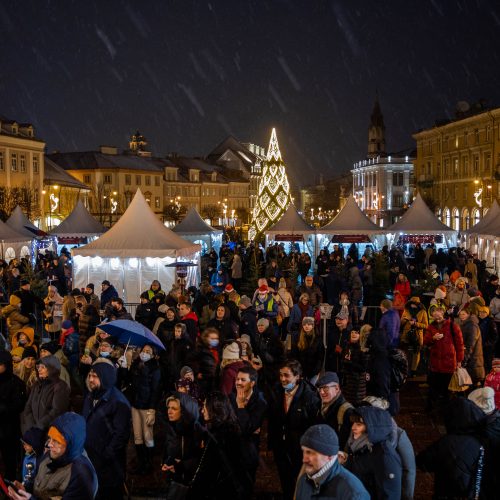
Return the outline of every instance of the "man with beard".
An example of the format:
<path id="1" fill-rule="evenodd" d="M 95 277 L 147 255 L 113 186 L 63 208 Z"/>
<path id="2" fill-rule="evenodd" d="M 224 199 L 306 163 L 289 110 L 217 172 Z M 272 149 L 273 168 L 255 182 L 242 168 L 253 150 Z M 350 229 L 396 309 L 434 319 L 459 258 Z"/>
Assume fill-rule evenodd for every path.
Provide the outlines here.
<path id="1" fill-rule="evenodd" d="M 131 411 L 129 402 L 116 386 L 116 369 L 110 362 L 103 360 L 93 364 L 87 378 L 87 386 L 89 391 L 84 401 L 82 414 L 86 421 L 87 434 L 86 435 L 85 448 L 97 472 L 99 486 L 97 499 L 116 500 L 122 500 L 126 463 L 126 450 L 130 432 Z"/>
<path id="2" fill-rule="evenodd" d="M 98 296 L 94 293 L 94 284 L 92 283 L 88 283 L 84 290 L 83 296 L 85 297 L 87 303 L 93 305 L 99 312 L 100 306 L 100 300 Z"/>

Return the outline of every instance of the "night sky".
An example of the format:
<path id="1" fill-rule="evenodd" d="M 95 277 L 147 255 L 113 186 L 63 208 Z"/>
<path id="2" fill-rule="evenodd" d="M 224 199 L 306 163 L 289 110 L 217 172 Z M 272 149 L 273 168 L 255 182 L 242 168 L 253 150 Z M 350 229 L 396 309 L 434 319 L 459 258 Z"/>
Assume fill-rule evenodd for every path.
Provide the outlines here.
<path id="1" fill-rule="evenodd" d="M 474 102 L 484 97 L 493 106 L 500 106 L 500 3 L 495 0 L 363 0 L 277 0 L 147 1 L 85 0 L 77 1 L 3 1 L 0 7 L 1 115 L 35 124 L 37 134 L 47 142 L 47 151 L 95 150 L 101 143 L 126 148 L 130 134 L 139 129 L 149 140 L 151 151 L 161 156 L 173 151 L 188 156 L 204 156 L 228 135 L 267 147 L 272 126 L 277 127 L 279 143 L 291 178 L 297 185 L 317 181 L 321 172 L 333 178 L 366 156 L 367 128 L 377 89 L 386 125 L 388 151 L 397 151 L 415 146 L 410 134 L 433 124 L 436 118 L 452 118 L 458 100 Z"/>

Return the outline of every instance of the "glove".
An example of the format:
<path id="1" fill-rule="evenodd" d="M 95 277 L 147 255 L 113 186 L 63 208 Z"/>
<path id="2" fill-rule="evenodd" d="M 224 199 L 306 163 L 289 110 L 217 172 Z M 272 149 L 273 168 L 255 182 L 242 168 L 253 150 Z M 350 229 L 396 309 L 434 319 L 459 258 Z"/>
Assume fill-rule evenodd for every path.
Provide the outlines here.
<path id="1" fill-rule="evenodd" d="M 118 360 L 117 362 L 120 367 L 123 368 L 128 368 L 128 364 L 125 355 L 122 355 Z"/>
<path id="2" fill-rule="evenodd" d="M 155 422 L 155 410 L 153 409 L 149 409 L 151 410 L 148 410 L 147 409 L 145 422 L 147 426 L 153 426 Z"/>

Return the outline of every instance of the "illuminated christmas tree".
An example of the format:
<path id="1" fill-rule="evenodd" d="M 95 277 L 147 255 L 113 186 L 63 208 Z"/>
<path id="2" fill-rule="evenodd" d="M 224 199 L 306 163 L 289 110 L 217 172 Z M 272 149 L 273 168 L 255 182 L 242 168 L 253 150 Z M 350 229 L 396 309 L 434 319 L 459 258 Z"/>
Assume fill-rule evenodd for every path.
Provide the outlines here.
<path id="1" fill-rule="evenodd" d="M 279 147 L 275 129 L 273 128 L 266 159 L 259 184 L 257 201 L 253 213 L 252 225 L 249 231 L 249 239 L 255 239 L 279 220 L 287 209 L 291 201 L 289 184 L 284 163 Z"/>

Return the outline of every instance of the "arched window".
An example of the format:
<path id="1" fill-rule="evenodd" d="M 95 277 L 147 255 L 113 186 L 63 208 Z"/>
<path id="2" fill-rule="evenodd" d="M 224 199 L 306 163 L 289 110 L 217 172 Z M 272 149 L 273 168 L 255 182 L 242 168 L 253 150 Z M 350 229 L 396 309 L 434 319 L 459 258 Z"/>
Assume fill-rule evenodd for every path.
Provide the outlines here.
<path id="1" fill-rule="evenodd" d="M 459 231 L 460 229 L 460 214 L 458 208 L 454 207 L 452 211 L 452 229 Z"/>
<path id="2" fill-rule="evenodd" d="M 480 220 L 481 219 L 481 215 L 480 211 L 476 206 L 472 211 L 472 225 L 476 225 Z"/>
<path id="3" fill-rule="evenodd" d="M 468 207 L 464 207 L 462 210 L 462 230 L 465 230 L 469 228 L 470 220 Z"/>
<path id="4" fill-rule="evenodd" d="M 443 223 L 450 227 L 451 227 L 451 216 L 450 209 L 446 207 L 443 210 L 443 220 L 442 218 Z"/>

